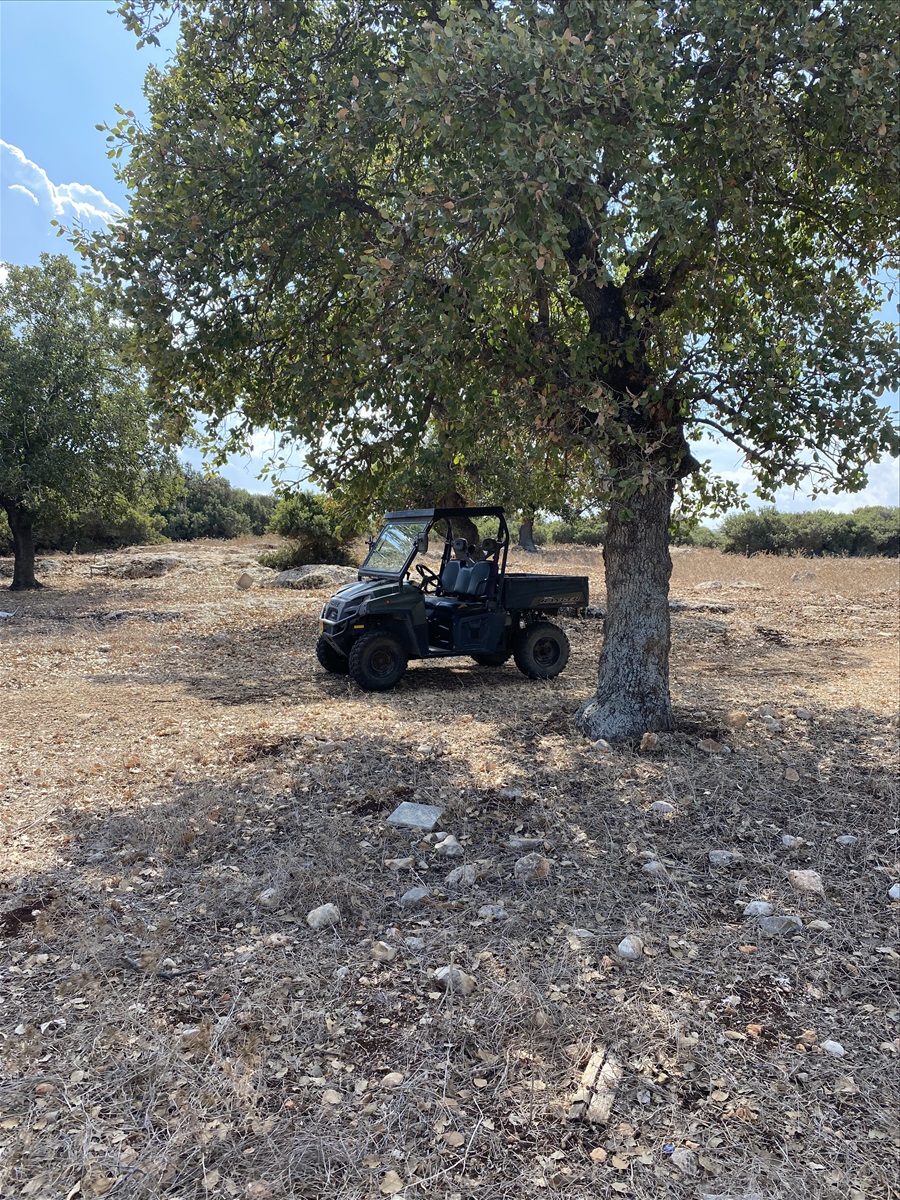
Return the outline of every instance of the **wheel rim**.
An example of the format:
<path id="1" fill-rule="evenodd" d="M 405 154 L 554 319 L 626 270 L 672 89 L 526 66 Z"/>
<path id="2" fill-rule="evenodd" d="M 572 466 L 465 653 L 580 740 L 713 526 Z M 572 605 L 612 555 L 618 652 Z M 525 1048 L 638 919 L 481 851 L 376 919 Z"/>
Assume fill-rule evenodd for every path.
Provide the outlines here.
<path id="1" fill-rule="evenodd" d="M 380 648 L 373 651 L 370 657 L 369 663 L 369 667 L 372 674 L 382 678 L 390 675 L 396 666 L 396 658 L 393 652 L 387 648 Z"/>
<path id="2" fill-rule="evenodd" d="M 560 655 L 560 647 L 554 639 L 549 637 L 542 637 L 537 640 L 533 649 L 533 656 L 536 663 L 542 667 L 551 667 L 558 662 Z"/>

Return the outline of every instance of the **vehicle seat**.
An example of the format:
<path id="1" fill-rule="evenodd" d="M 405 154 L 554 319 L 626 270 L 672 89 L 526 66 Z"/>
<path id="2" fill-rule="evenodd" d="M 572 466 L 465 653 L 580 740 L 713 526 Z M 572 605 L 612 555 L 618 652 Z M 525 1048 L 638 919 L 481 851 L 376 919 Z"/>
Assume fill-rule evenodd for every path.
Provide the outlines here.
<path id="1" fill-rule="evenodd" d="M 481 597 L 486 593 L 490 574 L 490 564 L 483 560 L 460 572 L 460 576 L 466 575 L 467 577 L 464 582 L 464 591 L 459 580 L 457 586 L 457 593 L 471 599 Z"/>
<path id="2" fill-rule="evenodd" d="M 458 559 L 450 559 L 444 566 L 440 576 L 440 590 L 443 595 L 448 595 L 455 592 L 462 564 Z"/>

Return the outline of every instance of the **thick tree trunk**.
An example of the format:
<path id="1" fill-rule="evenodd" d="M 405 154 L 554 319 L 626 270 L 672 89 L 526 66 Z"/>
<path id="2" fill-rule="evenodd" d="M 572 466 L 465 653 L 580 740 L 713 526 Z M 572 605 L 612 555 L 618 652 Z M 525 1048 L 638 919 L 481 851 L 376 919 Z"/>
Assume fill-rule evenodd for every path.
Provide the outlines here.
<path id="1" fill-rule="evenodd" d="M 537 553 L 538 549 L 534 541 L 534 515 L 532 514 L 523 519 L 519 527 L 518 542 L 519 548 L 530 553 Z"/>
<path id="2" fill-rule="evenodd" d="M 15 591 L 42 588 L 42 584 L 35 579 L 34 564 L 35 557 L 32 518 L 24 507 L 13 504 L 4 505 L 13 537 L 14 557 L 14 577 L 9 589 Z"/>
<path id="3" fill-rule="evenodd" d="M 607 610 L 596 694 L 580 708 L 576 719 L 579 730 L 594 740 L 620 741 L 638 738 L 645 732 L 673 729 L 668 666 L 671 634 L 668 589 L 672 566 L 669 551 L 669 521 L 674 492 L 672 481 L 658 480 L 645 490 L 623 499 L 615 498 L 610 505 L 604 555 L 607 590 Z"/>
<path id="4" fill-rule="evenodd" d="M 454 537 L 464 537 L 472 545 L 477 545 L 480 539 L 478 528 L 470 518 L 460 517 L 454 517 L 451 522 Z M 449 508 L 463 508 L 468 506 L 464 497 L 457 491 L 449 491 L 440 500 L 438 506 Z"/>

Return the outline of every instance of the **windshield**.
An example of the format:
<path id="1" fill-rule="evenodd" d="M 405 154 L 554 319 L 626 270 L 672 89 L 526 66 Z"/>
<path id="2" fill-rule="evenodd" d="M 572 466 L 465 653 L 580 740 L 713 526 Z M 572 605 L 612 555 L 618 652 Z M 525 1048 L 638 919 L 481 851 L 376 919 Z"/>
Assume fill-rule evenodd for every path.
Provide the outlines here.
<path id="1" fill-rule="evenodd" d="M 428 529 L 428 521 L 418 522 L 398 522 L 386 524 L 372 547 L 360 570 L 399 575 L 404 572 L 415 550 L 418 537 Z"/>

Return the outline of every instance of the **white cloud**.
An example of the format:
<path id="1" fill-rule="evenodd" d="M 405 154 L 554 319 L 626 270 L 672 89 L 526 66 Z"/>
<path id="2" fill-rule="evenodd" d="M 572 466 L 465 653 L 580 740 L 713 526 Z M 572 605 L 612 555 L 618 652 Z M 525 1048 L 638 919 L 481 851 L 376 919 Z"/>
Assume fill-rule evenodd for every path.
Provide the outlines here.
<path id="1" fill-rule="evenodd" d="M 55 184 L 42 168 L 32 161 L 18 148 L 0 139 L 0 173 L 4 179 L 14 180 L 7 187 L 31 196 L 37 205 L 54 218 L 64 218 L 90 225 L 109 223 L 123 214 L 121 208 L 93 186 L 80 183 Z"/>
<path id="2" fill-rule="evenodd" d="M 36 195 L 27 188 L 19 184 L 14 184 L 9 186 L 8 190 L 21 193 L 28 197 L 33 201 L 35 205 L 39 205 L 39 201 Z"/>

